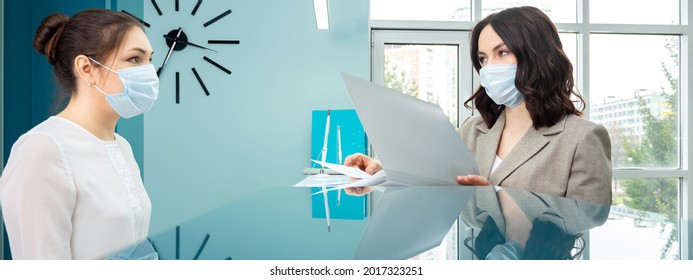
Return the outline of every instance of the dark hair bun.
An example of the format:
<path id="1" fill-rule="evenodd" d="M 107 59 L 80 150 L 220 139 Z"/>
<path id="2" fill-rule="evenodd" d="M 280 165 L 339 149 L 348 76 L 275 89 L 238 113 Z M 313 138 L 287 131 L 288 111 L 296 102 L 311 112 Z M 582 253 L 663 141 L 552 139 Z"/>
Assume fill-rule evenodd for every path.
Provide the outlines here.
<path id="1" fill-rule="evenodd" d="M 50 64 L 55 64 L 55 54 L 58 40 L 69 18 L 65 14 L 55 13 L 46 17 L 39 26 L 37 30 L 33 41 L 33 45 L 36 50 L 47 57 Z"/>

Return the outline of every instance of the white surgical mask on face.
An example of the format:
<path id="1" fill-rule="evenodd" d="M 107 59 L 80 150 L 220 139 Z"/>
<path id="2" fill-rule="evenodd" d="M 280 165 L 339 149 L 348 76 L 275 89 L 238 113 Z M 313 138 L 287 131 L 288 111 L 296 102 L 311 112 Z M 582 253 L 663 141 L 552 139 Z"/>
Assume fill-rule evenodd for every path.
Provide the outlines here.
<path id="1" fill-rule="evenodd" d="M 483 66 L 479 72 L 481 84 L 485 89 L 488 96 L 498 105 L 504 105 L 513 108 L 517 107 L 524 99 L 524 95 L 515 87 L 515 80 L 517 69 L 517 64 L 494 64 Z"/>
<path id="2" fill-rule="evenodd" d="M 89 59 L 100 65 L 110 71 L 117 73 L 124 87 L 123 92 L 116 94 L 108 94 L 104 91 L 94 84 L 89 84 L 105 95 L 107 100 L 116 113 L 122 117 L 127 119 L 144 113 L 151 109 L 155 100 L 158 98 L 159 80 L 153 65 L 151 64 L 120 69 L 116 71 L 108 67 L 89 57 Z"/>

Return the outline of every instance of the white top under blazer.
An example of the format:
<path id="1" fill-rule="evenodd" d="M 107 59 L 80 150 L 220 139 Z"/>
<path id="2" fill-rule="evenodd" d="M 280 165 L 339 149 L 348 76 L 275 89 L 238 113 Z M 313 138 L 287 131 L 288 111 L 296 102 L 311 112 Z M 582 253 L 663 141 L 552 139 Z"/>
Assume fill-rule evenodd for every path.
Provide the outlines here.
<path id="1" fill-rule="evenodd" d="M 139 169 L 128 142 L 116 133 L 114 141 L 103 141 L 75 123 L 60 117 L 52 116 L 20 137 L 13 146 L 7 164 L 0 179 L 0 201 L 13 259 L 104 259 L 108 255 L 147 239 L 151 210 L 151 204 L 142 182 Z"/>

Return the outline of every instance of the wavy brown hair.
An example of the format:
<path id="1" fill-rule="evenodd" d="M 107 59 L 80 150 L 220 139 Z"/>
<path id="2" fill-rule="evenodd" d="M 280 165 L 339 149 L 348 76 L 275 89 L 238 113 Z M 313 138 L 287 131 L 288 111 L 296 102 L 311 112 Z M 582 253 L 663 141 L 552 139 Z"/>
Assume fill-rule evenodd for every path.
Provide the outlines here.
<path id="1" fill-rule="evenodd" d="M 517 72 L 515 82 L 515 86 L 524 96 L 526 106 L 530 114 L 535 129 L 554 125 L 567 114 L 581 115 L 585 103 L 580 94 L 576 91 L 572 74 L 573 68 L 571 63 L 563 51 L 561 42 L 556 28 L 546 14 L 534 7 L 517 7 L 508 9 L 489 15 L 474 27 L 471 37 L 471 60 L 477 72 L 483 67 L 478 58 L 478 42 L 480 34 L 483 28 L 490 24 L 495 31 L 517 59 Z M 492 127 L 506 106 L 495 104 L 486 93 L 485 89 L 481 85 L 475 92 L 464 104 L 467 108 L 476 108 L 488 127 Z M 571 95 L 575 95 L 581 104 L 579 110 L 571 99 Z M 474 106 L 469 105 L 473 102 Z"/>

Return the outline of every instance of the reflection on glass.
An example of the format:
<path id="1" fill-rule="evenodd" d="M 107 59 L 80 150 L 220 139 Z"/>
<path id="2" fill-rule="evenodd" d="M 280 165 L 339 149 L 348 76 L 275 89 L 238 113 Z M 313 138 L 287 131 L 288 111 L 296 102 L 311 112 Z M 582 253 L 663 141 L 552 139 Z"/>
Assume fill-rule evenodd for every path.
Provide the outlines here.
<path id="1" fill-rule="evenodd" d="M 585 247 L 585 240 L 582 236 L 586 231 L 603 224 L 609 215 L 610 205 L 570 199 L 505 187 L 496 189 L 492 187 L 479 187 L 475 195 L 468 203 L 462 214 L 463 222 L 470 227 L 478 230 L 476 236 L 467 238 L 464 242 L 465 246 L 479 259 L 502 259 L 506 260 L 523 259 L 576 259 L 580 257 Z"/>
<path id="2" fill-rule="evenodd" d="M 384 49 L 384 86 L 435 104 L 440 106 L 453 124 L 457 127 L 458 111 L 458 46 L 436 45 L 415 45 L 385 44 Z"/>
<path id="3" fill-rule="evenodd" d="M 486 17 L 488 14 L 499 12 L 507 8 L 525 6 L 533 6 L 538 8 L 548 15 L 551 20 L 556 23 L 576 23 L 577 8 L 576 0 L 510 0 L 512 1 L 504 0 L 482 0 L 481 6 L 482 10 L 482 17 Z"/>
<path id="4" fill-rule="evenodd" d="M 608 221 L 601 227 L 590 232 L 590 259 L 679 259 L 678 204 L 678 198 L 679 180 L 675 178 L 630 178 L 613 181 L 614 199 L 612 209 Z"/>
<path id="5" fill-rule="evenodd" d="M 454 260 L 458 259 L 458 252 L 457 248 L 458 242 L 457 238 L 458 234 L 458 222 L 456 221 L 439 246 L 438 246 L 420 254 L 409 259 L 412 260 Z"/>
<path id="6" fill-rule="evenodd" d="M 390 0 L 370 0 L 370 15 L 372 20 L 408 20 L 431 21 L 471 21 L 471 0 L 420 0 L 412 1 Z"/>
<path id="7" fill-rule="evenodd" d="M 447 45 L 422 45 L 384 44 L 384 86 L 438 105 L 449 118 L 453 125 L 458 126 L 459 119 L 458 115 L 459 97 L 458 83 L 459 69 L 458 47 Z M 435 260 L 446 259 L 457 259 L 458 254 L 457 225 L 456 223 L 439 246 L 412 258 L 417 259 Z M 398 2 L 399 6 L 410 2 Z"/>
<path id="8" fill-rule="evenodd" d="M 590 1 L 590 23 L 636 24 L 680 24 L 679 15 L 679 0 L 660 0 L 656 1 L 646 0 L 611 0 L 605 1 Z"/>
<path id="9" fill-rule="evenodd" d="M 612 163 L 614 168 L 643 167 L 666 168 L 679 168 L 679 141 L 678 86 L 680 74 L 679 65 L 679 36 L 634 35 L 591 35 L 590 42 L 590 119 L 605 126 L 609 130 L 612 144 Z"/>

